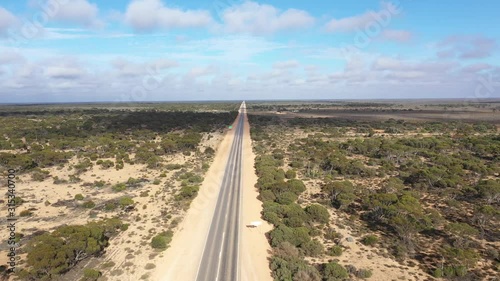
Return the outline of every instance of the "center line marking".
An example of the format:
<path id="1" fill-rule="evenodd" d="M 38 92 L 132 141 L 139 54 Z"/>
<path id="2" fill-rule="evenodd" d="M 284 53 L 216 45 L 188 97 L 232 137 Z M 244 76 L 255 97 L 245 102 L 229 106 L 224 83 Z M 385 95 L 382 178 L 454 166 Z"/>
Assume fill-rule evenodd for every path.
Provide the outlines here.
<path id="1" fill-rule="evenodd" d="M 224 246 L 224 240 L 225 232 L 223 232 L 222 238 L 222 242 L 221 249 L 219 255 L 219 259 L 217 269 L 217 273 L 215 281 L 217 281 L 219 277 L 219 273 L 220 269 L 221 259 Z"/>

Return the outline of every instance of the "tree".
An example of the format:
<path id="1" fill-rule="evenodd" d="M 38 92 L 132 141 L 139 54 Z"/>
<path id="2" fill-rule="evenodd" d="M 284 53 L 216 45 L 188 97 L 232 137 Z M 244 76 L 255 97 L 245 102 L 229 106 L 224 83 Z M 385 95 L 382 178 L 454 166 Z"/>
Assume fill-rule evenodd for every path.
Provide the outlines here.
<path id="1" fill-rule="evenodd" d="M 109 237 L 116 233 L 116 230 L 121 228 L 125 225 L 118 219 L 109 219 L 102 221 L 89 223 L 86 225 L 61 226 L 51 233 L 45 233 L 35 237 L 30 240 L 27 246 L 27 254 L 28 275 L 31 279 L 40 280 L 48 280 L 67 271 L 83 260 L 91 256 L 99 255 L 108 244 Z"/>
<path id="2" fill-rule="evenodd" d="M 151 243 L 152 248 L 156 249 L 163 250 L 167 249 L 169 244 L 171 241 L 173 236 L 173 232 L 169 230 L 169 231 L 164 232 L 157 235 L 152 238 Z"/>
<path id="3" fill-rule="evenodd" d="M 341 209 L 345 208 L 355 200 L 356 196 L 354 193 L 354 188 L 353 184 L 349 181 L 344 181 L 340 182 L 332 182 L 325 184 L 322 188 L 322 192 L 326 193 L 330 197 L 333 206 Z"/>
<path id="4" fill-rule="evenodd" d="M 102 273 L 99 271 L 94 269 L 86 268 L 85 268 L 83 272 L 84 274 L 84 278 L 81 279 L 81 281 L 96 281 L 98 278 L 102 276 Z"/>
<path id="5" fill-rule="evenodd" d="M 322 244 L 318 241 L 316 240 L 312 240 L 302 245 L 301 248 L 306 256 L 315 257 L 317 257 L 323 254 L 324 252 L 324 248 Z"/>
<path id="6" fill-rule="evenodd" d="M 309 266 L 304 269 L 302 269 L 298 271 L 294 274 L 293 279 L 293 281 L 320 281 L 321 279 L 321 277 L 318 271 L 318 270 L 313 267 L 312 267 Z"/>
<path id="7" fill-rule="evenodd" d="M 87 200 L 89 201 L 85 201 L 82 205 L 82 207 L 90 209 L 94 208 L 96 204 L 91 200 Z"/>
<path id="8" fill-rule="evenodd" d="M 443 250 L 443 255 L 448 264 L 454 267 L 462 266 L 466 268 L 470 268 L 474 266 L 477 262 L 480 256 L 474 249 L 466 248 L 468 249 L 457 248 L 455 247 L 445 246 Z"/>
<path id="9" fill-rule="evenodd" d="M 314 204 L 310 205 L 305 208 L 305 212 L 309 215 L 309 218 L 313 221 L 320 223 L 325 224 L 329 222 L 330 215 L 327 209 L 324 207 L 318 204 Z"/>
<path id="10" fill-rule="evenodd" d="M 330 281 L 344 280 L 348 278 L 350 276 L 349 275 L 346 269 L 342 266 L 335 262 L 331 262 L 326 264 L 325 263 L 323 270 L 323 276 L 325 280 Z"/>
<path id="11" fill-rule="evenodd" d="M 179 201 L 182 200 L 190 200 L 195 198 L 198 193 L 199 189 L 199 186 L 183 186 L 175 197 L 175 199 Z"/>
<path id="12" fill-rule="evenodd" d="M 363 237 L 361 241 L 364 245 L 370 246 L 374 246 L 378 241 L 378 237 L 374 235 L 367 235 Z"/>
<path id="13" fill-rule="evenodd" d="M 484 238 L 486 228 L 487 226 L 493 218 L 498 218 L 500 215 L 500 211 L 494 207 L 490 205 L 481 205 L 475 210 L 473 219 L 479 227 L 481 231 L 481 236 L 483 236 Z"/>
<path id="14" fill-rule="evenodd" d="M 300 180 L 296 179 L 291 179 L 286 182 L 289 189 L 289 190 L 297 195 L 299 195 L 306 190 L 304 183 Z"/>
<path id="15" fill-rule="evenodd" d="M 112 188 L 113 191 L 115 192 L 119 192 L 125 190 L 127 187 L 125 183 L 117 183 L 119 184 L 115 184 Z"/>
<path id="16" fill-rule="evenodd" d="M 215 154 L 215 150 L 211 147 L 207 147 L 204 152 L 205 154 L 209 156 L 213 156 Z"/>
<path id="17" fill-rule="evenodd" d="M 292 169 L 290 169 L 286 171 L 285 176 L 288 179 L 295 179 L 296 177 L 296 171 Z"/>
<path id="18" fill-rule="evenodd" d="M 488 180 L 484 181 L 481 181 L 476 187 L 478 193 L 481 197 L 482 198 L 486 200 L 487 204 L 492 204 L 499 203 L 500 201 L 500 180 Z"/>
<path id="19" fill-rule="evenodd" d="M 478 230 L 468 224 L 464 223 L 451 223 L 445 226 L 445 230 L 452 234 L 455 240 L 453 244 L 455 247 L 462 248 L 467 248 L 472 236 L 476 235 L 480 232 Z"/>
<path id="20" fill-rule="evenodd" d="M 291 192 L 284 192 L 276 195 L 276 200 L 275 200 L 277 203 L 285 205 L 293 203 L 298 199 L 298 197 L 295 193 Z"/>
<path id="21" fill-rule="evenodd" d="M 295 246 L 299 246 L 310 241 L 309 231 L 303 227 L 292 228 L 284 225 L 280 225 L 274 229 L 270 232 L 271 244 L 274 248 L 283 242 L 288 242 Z"/>
<path id="22" fill-rule="evenodd" d="M 394 178 L 392 177 L 388 179 L 384 185 L 382 190 L 386 193 L 398 193 L 403 190 L 405 186 L 404 185 L 403 181 L 398 178 Z"/>
<path id="23" fill-rule="evenodd" d="M 120 198 L 119 201 L 120 206 L 123 208 L 127 206 L 132 205 L 134 204 L 134 200 L 130 197 L 127 196 Z"/>
<path id="24" fill-rule="evenodd" d="M 328 254 L 332 256 L 337 256 L 337 257 L 342 255 L 343 251 L 342 247 L 337 245 L 333 246 L 333 247 L 329 249 Z"/>

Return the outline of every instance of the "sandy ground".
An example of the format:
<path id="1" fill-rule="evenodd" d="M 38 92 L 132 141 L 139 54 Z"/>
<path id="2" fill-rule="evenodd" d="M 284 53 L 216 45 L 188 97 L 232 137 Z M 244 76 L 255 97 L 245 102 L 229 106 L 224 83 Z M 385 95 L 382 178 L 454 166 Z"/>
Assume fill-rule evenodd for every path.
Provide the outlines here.
<path id="1" fill-rule="evenodd" d="M 261 218 L 262 202 L 256 198 L 259 194 L 255 186 L 258 178 L 255 173 L 254 166 L 255 155 L 252 150 L 252 145 L 250 135 L 250 129 L 248 121 L 246 119 L 244 131 L 243 150 L 243 178 L 242 219 L 243 223 L 247 224 L 253 221 L 261 221 L 262 225 L 256 228 L 242 228 L 242 241 L 240 254 L 241 256 L 241 281 L 272 281 L 271 272 L 268 259 L 271 248 L 264 234 L 271 230 L 272 226 Z"/>

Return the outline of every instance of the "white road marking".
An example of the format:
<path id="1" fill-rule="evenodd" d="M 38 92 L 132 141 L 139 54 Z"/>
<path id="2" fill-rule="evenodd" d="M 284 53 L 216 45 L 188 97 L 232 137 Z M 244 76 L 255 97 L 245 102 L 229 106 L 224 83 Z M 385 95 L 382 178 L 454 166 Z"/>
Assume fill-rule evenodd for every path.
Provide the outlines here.
<path id="1" fill-rule="evenodd" d="M 222 238 L 222 242 L 221 249 L 219 255 L 217 270 L 217 273 L 215 281 L 217 281 L 219 277 L 219 274 L 221 262 L 222 254 L 224 247 L 224 242 L 225 232 L 223 232 Z"/>

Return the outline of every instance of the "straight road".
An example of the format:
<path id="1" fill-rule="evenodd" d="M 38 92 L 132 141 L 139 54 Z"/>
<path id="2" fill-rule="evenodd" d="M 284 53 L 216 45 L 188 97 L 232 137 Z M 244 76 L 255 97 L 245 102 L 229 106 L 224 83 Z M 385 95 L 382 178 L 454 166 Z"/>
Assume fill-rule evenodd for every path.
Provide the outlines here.
<path id="1" fill-rule="evenodd" d="M 208 235 L 200 264 L 198 270 L 196 281 L 240 281 L 239 270 L 240 230 L 241 225 L 240 221 L 241 197 L 242 146 L 244 121 L 246 117 L 246 107 L 244 101 L 240 108 L 239 118 L 235 128 L 234 137 L 217 202 L 217 204 Z"/>

